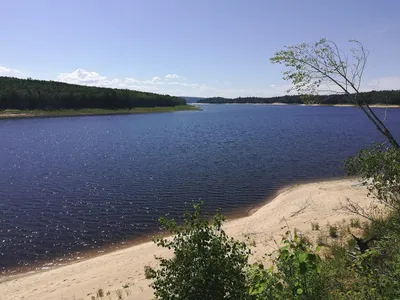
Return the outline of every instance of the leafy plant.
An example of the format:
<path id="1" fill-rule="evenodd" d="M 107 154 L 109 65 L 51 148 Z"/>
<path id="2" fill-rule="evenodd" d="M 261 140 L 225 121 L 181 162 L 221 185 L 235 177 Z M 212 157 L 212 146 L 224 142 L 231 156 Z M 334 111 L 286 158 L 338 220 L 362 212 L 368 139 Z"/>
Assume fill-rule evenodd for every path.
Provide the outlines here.
<path id="1" fill-rule="evenodd" d="M 282 241 L 283 246 L 278 251 L 278 256 L 275 261 L 276 271 L 272 268 L 265 270 L 262 265 L 253 265 L 249 270 L 250 293 L 256 299 L 321 299 L 327 295 L 327 288 L 319 275 L 321 271 L 320 269 L 321 259 L 312 245 L 303 239 L 296 235 L 292 238 L 290 232 L 287 232 Z"/>
<path id="2" fill-rule="evenodd" d="M 245 244 L 228 237 L 222 228 L 224 218 L 217 213 L 211 224 L 201 214 L 201 204 L 195 204 L 193 213 L 185 213 L 185 220 L 183 225 L 178 225 L 175 221 L 160 217 L 160 225 L 174 236 L 170 238 L 155 237 L 156 245 L 174 250 L 174 257 L 170 259 L 158 258 L 161 267 L 154 271 L 152 287 L 154 288 L 156 299 L 216 299 L 245 299 L 249 297 L 245 270 L 248 264 L 248 256 L 250 252 Z"/>
<path id="3" fill-rule="evenodd" d="M 368 148 L 360 151 L 357 156 L 350 158 L 346 161 L 346 168 L 349 175 L 358 175 L 362 177 L 364 186 L 366 185 L 371 195 L 372 195 L 388 208 L 398 212 L 400 215 L 400 150 L 393 147 L 386 147 L 381 144 L 375 144 Z"/>

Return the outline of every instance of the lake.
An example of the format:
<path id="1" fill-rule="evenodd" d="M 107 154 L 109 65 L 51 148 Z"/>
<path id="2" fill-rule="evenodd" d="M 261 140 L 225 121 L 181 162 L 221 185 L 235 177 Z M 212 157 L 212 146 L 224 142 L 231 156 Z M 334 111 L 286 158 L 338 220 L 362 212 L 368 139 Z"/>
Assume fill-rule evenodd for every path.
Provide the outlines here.
<path id="1" fill-rule="evenodd" d="M 219 208 L 229 216 L 245 215 L 250 208 L 262 204 L 285 185 L 305 181 L 341 176 L 345 174 L 342 165 L 344 159 L 374 141 L 383 141 L 381 136 L 360 110 L 353 107 L 328 107 L 241 105 L 200 105 L 204 110 L 156 114 L 0 120 L 0 270 L 30 266 L 54 259 L 67 260 L 90 251 L 98 252 L 146 237 L 159 230 L 157 220 L 161 216 L 177 217 L 191 207 L 192 201 L 204 201 L 205 210 L 209 215 Z M 400 109 L 388 109 L 386 124 L 400 139 Z M 384 116 L 385 109 L 375 109 L 379 115 Z"/>

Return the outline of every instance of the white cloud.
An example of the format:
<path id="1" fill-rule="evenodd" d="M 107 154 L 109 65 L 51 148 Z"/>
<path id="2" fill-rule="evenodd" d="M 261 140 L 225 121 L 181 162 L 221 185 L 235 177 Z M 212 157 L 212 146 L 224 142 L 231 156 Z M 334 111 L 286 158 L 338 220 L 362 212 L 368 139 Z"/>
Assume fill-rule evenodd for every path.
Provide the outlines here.
<path id="1" fill-rule="evenodd" d="M 70 73 L 60 73 L 57 78 L 57 80 L 68 83 L 76 84 L 93 85 L 98 85 L 102 86 L 107 83 L 109 83 L 106 78 L 105 76 L 101 76 L 99 73 L 95 72 L 89 72 L 82 69 L 78 69 Z"/>
<path id="2" fill-rule="evenodd" d="M 136 84 L 140 83 L 140 81 L 133 78 L 126 78 L 125 81 L 125 83 L 130 84 Z"/>
<path id="3" fill-rule="evenodd" d="M 164 84 L 164 83 L 161 79 L 160 77 L 153 77 L 151 80 L 139 81 L 139 83 L 148 84 Z"/>
<path id="4" fill-rule="evenodd" d="M 0 66 L 0 74 L 4 75 L 5 74 L 10 74 L 14 73 L 18 74 L 22 72 L 16 69 L 9 68 L 2 66 Z"/>
<path id="5" fill-rule="evenodd" d="M 169 74 L 164 77 L 165 79 L 165 80 L 169 81 L 167 80 L 177 80 L 181 79 L 181 76 L 180 76 L 176 74 Z"/>
<path id="6" fill-rule="evenodd" d="M 100 74 L 96 72 L 83 70 L 84 69 L 78 69 L 72 72 L 59 73 L 56 80 L 62 82 L 92 86 L 104 87 L 119 88 L 136 90 L 152 92 L 156 92 L 174 94 L 176 91 L 166 88 L 165 91 L 160 89 L 158 86 L 164 85 L 166 82 L 162 77 L 156 76 L 146 80 L 140 80 L 132 77 L 122 78 L 109 78 Z"/>
<path id="7" fill-rule="evenodd" d="M 76 84 L 80 84 L 93 86 L 117 88 L 129 89 L 181 96 L 188 96 L 211 97 L 218 96 L 225 97 L 254 96 L 265 97 L 286 95 L 286 90 L 291 86 L 287 84 L 267 85 L 256 88 L 234 88 L 231 83 L 223 80 L 218 80 L 219 84 L 212 86 L 201 83 L 193 83 L 177 79 L 173 80 L 172 79 L 167 80 L 166 76 L 162 77 L 156 76 L 150 79 L 144 80 L 132 77 L 120 78 L 109 78 L 96 72 L 92 72 L 80 69 L 78 69 L 70 73 L 60 73 L 56 79 L 59 81 Z"/>

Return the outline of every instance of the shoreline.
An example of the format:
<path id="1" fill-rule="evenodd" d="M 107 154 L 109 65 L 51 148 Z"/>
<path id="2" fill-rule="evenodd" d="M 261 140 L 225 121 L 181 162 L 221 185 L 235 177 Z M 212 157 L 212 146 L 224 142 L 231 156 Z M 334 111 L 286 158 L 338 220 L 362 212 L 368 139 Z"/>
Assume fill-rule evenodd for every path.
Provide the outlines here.
<path id="1" fill-rule="evenodd" d="M 82 262 L 101 256 L 151 242 L 153 237 L 162 232 L 157 231 L 153 232 L 149 232 L 146 236 L 142 236 L 124 240 L 101 246 L 102 248 L 81 250 L 69 254 L 65 256 L 60 256 L 32 263 L 26 266 L 12 267 L 6 270 L 0 271 L 0 283 L 2 282 L 1 278 L 4 277 L 24 276 L 27 274 L 35 274 L 52 270 L 80 262 Z M 256 204 L 243 207 L 243 208 L 224 215 L 226 218 L 226 222 L 230 222 L 251 216 L 263 207 L 271 202 L 282 193 L 295 187 L 301 185 L 319 182 L 327 182 L 350 179 L 354 179 L 357 177 L 347 176 L 342 176 L 338 177 L 329 177 L 317 179 L 306 179 L 293 181 L 292 183 L 285 184 L 275 190 L 271 195 L 267 196 L 263 200 Z"/>
<path id="2" fill-rule="evenodd" d="M 229 104 L 242 105 L 255 105 L 276 106 L 300 106 L 321 107 L 355 107 L 357 108 L 358 106 L 354 104 L 322 104 L 324 103 L 319 104 L 315 104 L 293 103 L 285 103 L 281 102 L 265 103 L 233 103 L 229 102 L 225 103 L 208 103 L 201 102 L 196 104 L 202 104 L 223 105 Z M 400 105 L 375 104 L 368 105 L 372 108 L 400 108 Z"/>
<path id="3" fill-rule="evenodd" d="M 180 106 L 164 107 L 142 107 L 131 109 L 114 109 L 116 110 L 108 109 L 66 109 L 49 111 L 41 110 L 22 110 L 8 109 L 0 112 L 0 119 L 12 119 L 35 118 L 62 117 L 89 116 L 96 116 L 119 115 L 137 114 L 154 113 L 174 112 L 179 111 L 196 111 L 201 109 L 194 105 L 178 105 Z"/>
<path id="4" fill-rule="evenodd" d="M 122 286 L 128 284 L 130 295 L 123 299 L 150 299 L 153 291 L 148 286 L 151 281 L 144 279 L 144 265 L 156 266 L 155 256 L 171 257 L 171 253 L 165 249 L 159 248 L 152 242 L 146 242 L 112 252 L 45 271 L 6 276 L 0 280 L 0 293 L 10 296 L 6 299 L 19 299 L 23 296 L 34 299 L 74 299 L 90 299 L 90 295 L 96 295 L 97 289 L 101 288 L 112 293 L 111 299 L 116 299 L 115 291 L 119 289 L 124 290 Z M 358 180 L 353 178 L 316 181 L 307 183 L 286 185 L 277 191 L 276 196 L 265 200 L 263 205 L 249 210 L 250 215 L 235 219 L 230 219 L 224 224 L 224 228 L 228 235 L 243 241 L 248 241 L 252 239 L 257 246 L 252 249 L 253 254 L 251 258 L 253 262 L 262 259 L 263 255 L 271 252 L 271 241 L 279 239 L 286 230 L 286 223 L 292 230 L 296 228 L 306 233 L 311 230 L 310 223 L 314 221 L 330 223 L 341 220 L 347 216 L 333 209 L 348 196 L 362 204 L 370 203 L 370 199 L 366 197 L 367 193 L 366 188 L 360 185 Z M 311 199 L 310 207 L 298 214 L 299 205 Z"/>

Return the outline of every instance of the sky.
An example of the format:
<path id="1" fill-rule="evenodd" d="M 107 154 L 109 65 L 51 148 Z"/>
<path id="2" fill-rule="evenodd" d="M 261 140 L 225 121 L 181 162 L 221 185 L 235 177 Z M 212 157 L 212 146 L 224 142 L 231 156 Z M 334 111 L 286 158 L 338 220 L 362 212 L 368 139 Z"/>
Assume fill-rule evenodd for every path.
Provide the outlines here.
<path id="1" fill-rule="evenodd" d="M 350 39 L 360 40 L 370 53 L 362 87 L 363 90 L 400 89 L 400 1 L 396 0 L 337 0 L 333 1 L 317 0 L 283 0 L 277 1 L 259 0 L 95 0 L 46 1 L 42 0 L 0 0 L 0 76 L 28 77 L 89 85 L 132 89 L 173 95 L 206 97 L 215 96 L 233 97 L 246 96 L 269 96 L 284 95 L 289 85 L 281 79 L 282 66 L 270 64 L 269 58 L 286 45 L 317 41 L 323 37 L 337 42 L 340 47 L 346 48 Z"/>

